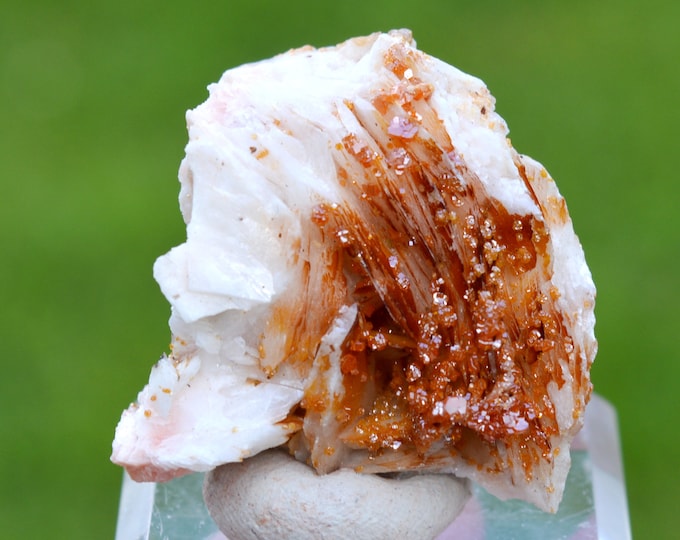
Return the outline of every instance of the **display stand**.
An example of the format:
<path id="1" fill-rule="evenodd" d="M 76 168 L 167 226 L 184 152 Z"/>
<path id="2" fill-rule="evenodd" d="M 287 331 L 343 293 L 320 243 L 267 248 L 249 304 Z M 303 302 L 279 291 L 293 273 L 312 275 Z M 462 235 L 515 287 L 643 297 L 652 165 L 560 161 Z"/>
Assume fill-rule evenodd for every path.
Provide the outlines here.
<path id="1" fill-rule="evenodd" d="M 459 517 L 436 540 L 630 540 L 631 536 L 616 414 L 612 406 L 601 397 L 594 395 L 587 408 L 584 428 L 572 445 L 572 464 L 561 505 L 556 514 L 547 514 L 526 503 L 518 501 L 500 501 L 477 486 L 473 487 L 473 494 Z M 135 483 L 125 473 L 123 482 L 117 526 L 116 540 L 226 540 L 209 516 L 202 499 L 203 474 L 193 474 L 164 483 Z"/>

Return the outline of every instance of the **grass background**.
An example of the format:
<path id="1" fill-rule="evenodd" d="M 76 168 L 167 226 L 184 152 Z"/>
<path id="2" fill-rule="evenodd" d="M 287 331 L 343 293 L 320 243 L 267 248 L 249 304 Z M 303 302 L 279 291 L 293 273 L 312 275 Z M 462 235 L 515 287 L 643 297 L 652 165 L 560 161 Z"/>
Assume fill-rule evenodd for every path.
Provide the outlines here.
<path id="1" fill-rule="evenodd" d="M 431 1 L 400 1 L 285 2 L 260 0 L 211 2 L 5 0 L 0 8 L 0 391 L 0 536 L 4 538 L 113 538 L 122 471 L 109 463 L 110 444 L 119 415 L 147 379 L 149 369 L 169 342 L 168 307 L 150 275 L 154 259 L 185 238 L 177 203 L 176 173 L 186 140 L 184 112 L 207 98 L 206 86 L 228 68 L 305 44 L 330 45 L 349 37 L 397 27 L 412 28 L 420 48 L 484 79 L 497 99 L 497 109 L 508 121 L 514 146 L 546 164 L 565 195 L 598 287 L 598 332 L 600 352 L 592 373 L 597 391 L 615 405 L 619 413 L 633 534 L 639 539 L 675 538 L 680 525 L 677 461 L 679 453 L 677 382 L 680 376 L 677 338 L 680 328 L 678 269 L 680 258 L 677 173 L 680 73 L 678 65 L 680 4 L 670 1 Z"/>

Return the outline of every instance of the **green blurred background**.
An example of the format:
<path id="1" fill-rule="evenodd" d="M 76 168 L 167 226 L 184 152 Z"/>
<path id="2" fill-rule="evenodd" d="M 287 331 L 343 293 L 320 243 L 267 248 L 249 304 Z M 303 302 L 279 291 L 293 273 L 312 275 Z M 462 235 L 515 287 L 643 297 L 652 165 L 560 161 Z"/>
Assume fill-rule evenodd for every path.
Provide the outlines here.
<path id="1" fill-rule="evenodd" d="M 514 146 L 546 164 L 566 197 L 599 289 L 597 310 L 600 351 L 593 373 L 596 390 L 616 406 L 619 416 L 634 537 L 642 539 L 675 538 L 680 527 L 678 468 L 678 399 L 674 389 L 680 376 L 676 338 L 680 332 L 678 265 L 680 258 L 677 167 L 680 81 L 678 28 L 680 4 L 670 1 L 473 2 L 413 1 L 248 1 L 198 2 L 5 0 L 0 8 L 0 236 L 0 352 L 0 538 L 113 538 L 122 471 L 109 463 L 110 444 L 119 415 L 146 382 L 149 369 L 169 343 L 168 307 L 150 274 L 154 259 L 185 238 L 178 207 L 176 174 L 186 140 L 184 112 L 207 98 L 206 86 L 228 68 L 305 44 L 329 45 L 353 36 L 399 27 L 412 28 L 420 48 L 484 79 L 497 99 L 497 109 L 508 121 Z"/>

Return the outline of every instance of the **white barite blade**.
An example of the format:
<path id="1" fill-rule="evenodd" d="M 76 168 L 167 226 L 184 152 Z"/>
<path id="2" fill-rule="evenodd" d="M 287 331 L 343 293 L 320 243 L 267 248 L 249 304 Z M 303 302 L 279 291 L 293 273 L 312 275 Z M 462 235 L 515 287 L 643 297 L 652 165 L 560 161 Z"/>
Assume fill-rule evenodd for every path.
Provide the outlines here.
<path id="1" fill-rule="evenodd" d="M 414 469 L 449 472 L 470 477 L 500 497 L 518 497 L 554 512 L 559 502 L 569 466 L 569 443 L 580 428 L 591 389 L 589 370 L 597 348 L 594 336 L 594 286 L 562 197 L 544 167 L 512 149 L 505 122 L 494 112 L 494 100 L 481 81 L 417 50 L 408 30 L 353 39 L 329 49 L 304 48 L 227 71 L 210 89 L 209 100 L 187 114 L 190 138 L 180 170 L 180 206 L 187 225 L 187 241 L 158 260 L 154 274 L 172 307 L 173 351 L 153 368 L 148 385 L 124 414 L 116 432 L 112 458 L 138 480 L 160 480 L 242 459 L 281 444 L 322 473 L 346 466 L 366 473 Z"/>

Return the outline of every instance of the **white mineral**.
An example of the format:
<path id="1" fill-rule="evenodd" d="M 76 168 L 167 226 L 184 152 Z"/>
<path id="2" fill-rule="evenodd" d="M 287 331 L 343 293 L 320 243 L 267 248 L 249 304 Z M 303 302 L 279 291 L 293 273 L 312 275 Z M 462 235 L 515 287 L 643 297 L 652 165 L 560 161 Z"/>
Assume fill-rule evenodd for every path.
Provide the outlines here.
<path id="1" fill-rule="evenodd" d="M 189 141 L 180 170 L 180 206 L 187 225 L 187 241 L 158 259 L 153 272 L 171 306 L 172 353 L 153 366 L 148 384 L 120 420 L 113 445 L 113 461 L 124 466 L 135 480 L 158 481 L 243 460 L 280 444 L 322 474 L 348 467 L 365 474 L 409 470 L 451 473 L 477 481 L 501 498 L 522 498 L 553 512 L 559 503 L 570 461 L 569 444 L 580 427 L 591 390 L 589 370 L 596 351 L 593 316 L 595 289 L 563 200 L 545 168 L 511 148 L 505 122 L 494 112 L 494 99 L 479 80 L 417 50 L 409 32 L 399 31 L 353 39 L 329 49 L 300 48 L 268 60 L 228 70 L 210 89 L 207 101 L 187 114 Z"/>

